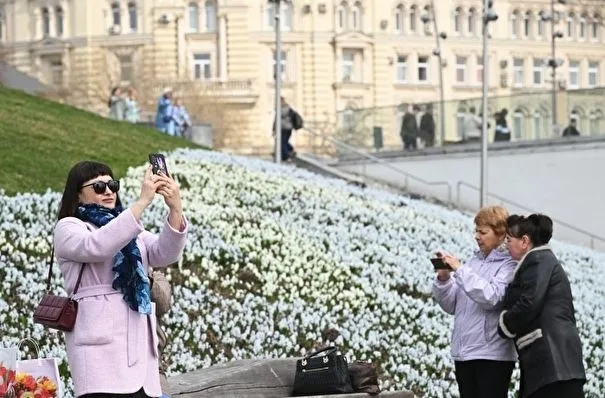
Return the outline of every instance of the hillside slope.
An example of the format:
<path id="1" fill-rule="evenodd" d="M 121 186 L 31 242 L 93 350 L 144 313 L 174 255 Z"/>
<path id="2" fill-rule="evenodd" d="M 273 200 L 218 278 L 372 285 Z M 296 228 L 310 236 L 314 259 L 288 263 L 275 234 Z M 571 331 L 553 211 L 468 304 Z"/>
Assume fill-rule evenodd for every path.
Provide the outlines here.
<path id="1" fill-rule="evenodd" d="M 9 194 L 20 192 L 42 192 L 49 188 L 58 191 L 62 190 L 67 170 L 76 162 L 84 159 L 99 160 L 110 164 L 117 176 L 122 176 L 130 166 L 141 164 L 146 161 L 148 152 L 167 151 L 180 147 L 191 147 L 196 146 L 183 139 L 168 136 L 148 127 L 110 120 L 88 112 L 13 90 L 0 85 L 0 183 L 0 189 Z"/>
<path id="2" fill-rule="evenodd" d="M 173 285 L 173 308 L 164 319 L 169 338 L 167 353 L 171 375 L 236 359 L 297 356 L 327 339 L 333 339 L 350 359 L 372 360 L 378 364 L 384 389 L 412 389 L 420 398 L 458 397 L 449 350 L 452 319 L 430 299 L 434 272 L 429 259 L 437 249 L 453 253 L 466 260 L 475 248 L 473 218 L 459 212 L 377 190 L 350 187 L 344 183 L 286 166 L 209 151 L 178 150 L 168 156 L 168 167 L 181 184 L 184 210 L 189 220 L 189 234 L 181 266 L 166 270 Z M 71 389 L 62 334 L 48 333 L 32 323 L 31 312 L 43 293 L 52 232 L 60 194 L 52 191 L 43 195 L 0 196 L 0 234 L 0 278 L 4 293 L 0 295 L 0 346 L 15 344 L 28 334 L 40 341 L 44 356 L 58 356 L 66 385 Z M 586 398 L 602 398 L 605 387 L 605 351 L 603 347 L 605 308 L 605 286 L 599 277 L 605 273 L 605 255 L 589 250 L 553 241 L 553 246 L 571 281 L 588 374 Z M 136 167 L 123 178 L 122 200 L 129 204 L 137 197 L 145 167 Z M 147 228 L 155 232 L 165 221 L 166 207 L 159 197 L 143 215 Z M 56 274 L 53 280 L 54 290 L 61 293 L 62 278 Z M 111 333 L 111 322 L 106 323 L 104 333 Z M 511 387 L 510 398 L 516 397 Z"/>

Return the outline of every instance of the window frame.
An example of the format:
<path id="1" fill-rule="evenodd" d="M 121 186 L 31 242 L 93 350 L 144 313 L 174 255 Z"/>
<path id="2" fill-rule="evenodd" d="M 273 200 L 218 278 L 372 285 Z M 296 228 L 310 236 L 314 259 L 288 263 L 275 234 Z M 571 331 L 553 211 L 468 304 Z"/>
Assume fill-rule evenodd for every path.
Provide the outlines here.
<path id="1" fill-rule="evenodd" d="M 191 55 L 192 65 L 192 79 L 196 81 L 207 81 L 212 79 L 212 54 L 209 52 L 196 52 Z M 200 59 L 196 59 L 197 56 Z"/>
<path id="2" fill-rule="evenodd" d="M 430 57 L 428 56 L 419 56 L 418 58 L 417 69 L 417 81 L 420 83 L 424 84 L 428 84 L 430 81 L 429 77 L 430 69 Z M 421 70 L 425 70 L 425 78 L 421 80 Z M 426 60 L 425 62 L 421 62 L 421 58 Z"/>
<path id="3" fill-rule="evenodd" d="M 409 63 L 409 58 L 407 55 L 399 54 L 397 55 L 396 70 L 396 83 L 403 84 L 408 83 Z M 401 78 L 403 75 L 403 79 Z"/>

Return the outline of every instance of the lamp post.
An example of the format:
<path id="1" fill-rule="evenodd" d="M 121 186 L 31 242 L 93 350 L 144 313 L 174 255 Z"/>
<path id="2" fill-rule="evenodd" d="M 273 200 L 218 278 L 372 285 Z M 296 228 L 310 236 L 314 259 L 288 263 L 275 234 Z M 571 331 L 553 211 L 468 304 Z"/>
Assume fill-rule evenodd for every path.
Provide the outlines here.
<path id="1" fill-rule="evenodd" d="M 274 5 L 275 33 L 275 66 L 274 70 L 275 88 L 275 150 L 275 162 L 280 165 L 282 158 L 281 148 L 282 144 L 282 135 L 280 118 L 281 110 L 281 41 L 281 3 L 289 2 L 292 0 L 268 0 L 269 3 Z"/>
<path id="2" fill-rule="evenodd" d="M 480 207 L 487 205 L 487 189 L 488 181 L 487 177 L 488 133 L 488 118 L 489 72 L 488 42 L 489 36 L 488 26 L 490 22 L 494 22 L 499 18 L 493 9 L 493 1 L 488 0 L 484 0 L 483 14 L 482 19 L 482 34 L 483 38 L 482 47 L 483 62 L 482 81 L 482 143 L 481 147 L 480 188 Z"/>
<path id="3" fill-rule="evenodd" d="M 437 20 L 435 12 L 435 1 L 431 0 L 430 15 L 426 11 L 421 17 L 423 24 L 427 24 L 432 21 L 434 29 L 434 34 L 436 43 L 436 47 L 433 51 L 433 54 L 438 58 L 439 66 L 439 83 L 440 105 L 440 141 L 442 147 L 444 145 L 445 137 L 445 105 L 444 94 L 443 71 L 444 63 L 443 63 L 441 47 L 441 40 L 447 38 L 447 34 L 444 32 L 439 33 Z"/>
<path id="4" fill-rule="evenodd" d="M 562 31 L 555 31 L 555 25 L 558 21 L 555 12 L 555 3 L 562 4 L 566 4 L 568 0 L 551 0 L 551 6 L 549 15 L 544 13 L 539 16 L 544 21 L 551 21 L 551 57 L 548 61 L 548 65 L 552 70 L 551 74 L 552 76 L 552 90 L 551 94 L 552 108 L 552 131 L 553 135 L 558 133 L 557 128 L 557 85 L 556 70 L 563 64 L 563 60 L 559 59 L 556 59 L 556 40 L 564 37 Z"/>

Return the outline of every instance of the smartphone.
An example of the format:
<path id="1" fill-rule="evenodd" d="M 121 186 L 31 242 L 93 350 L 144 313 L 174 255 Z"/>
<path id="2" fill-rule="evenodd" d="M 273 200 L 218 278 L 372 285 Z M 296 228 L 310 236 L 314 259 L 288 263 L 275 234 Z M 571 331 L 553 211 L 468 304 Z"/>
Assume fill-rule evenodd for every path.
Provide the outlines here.
<path id="1" fill-rule="evenodd" d="M 152 172 L 155 174 L 162 174 L 166 176 L 169 176 L 164 155 L 162 154 L 157 153 L 155 154 L 149 154 L 149 161 L 152 166 Z"/>
<path id="2" fill-rule="evenodd" d="M 452 268 L 448 265 L 444 263 L 442 258 L 431 258 L 430 260 L 433 265 L 435 270 L 441 270 L 443 269 L 448 270 L 452 270 Z"/>

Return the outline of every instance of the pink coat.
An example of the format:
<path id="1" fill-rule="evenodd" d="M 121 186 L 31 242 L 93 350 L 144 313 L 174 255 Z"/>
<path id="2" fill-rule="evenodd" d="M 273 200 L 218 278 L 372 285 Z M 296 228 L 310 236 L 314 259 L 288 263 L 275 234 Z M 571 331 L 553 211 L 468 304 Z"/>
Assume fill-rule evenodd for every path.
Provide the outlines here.
<path id="1" fill-rule="evenodd" d="M 132 239 L 136 237 L 145 267 L 164 267 L 178 260 L 186 240 L 187 226 L 181 231 L 174 230 L 167 221 L 158 235 L 145 231 L 141 223 L 137 221 L 128 208 L 107 225 L 99 228 L 72 217 L 61 219 L 57 224 L 54 231 L 55 252 L 65 280 L 64 287 L 72 295 L 82 263 L 86 263 L 79 290 L 75 297 L 79 303 L 78 313 L 74 330 L 65 334 L 68 360 L 77 396 L 93 393 L 106 393 L 125 394 L 134 393 L 143 387 L 147 396 L 156 397 L 161 396 L 158 361 L 155 306 L 151 315 L 141 314 L 130 309 L 119 292 L 110 287 L 113 279 L 113 256 Z"/>

